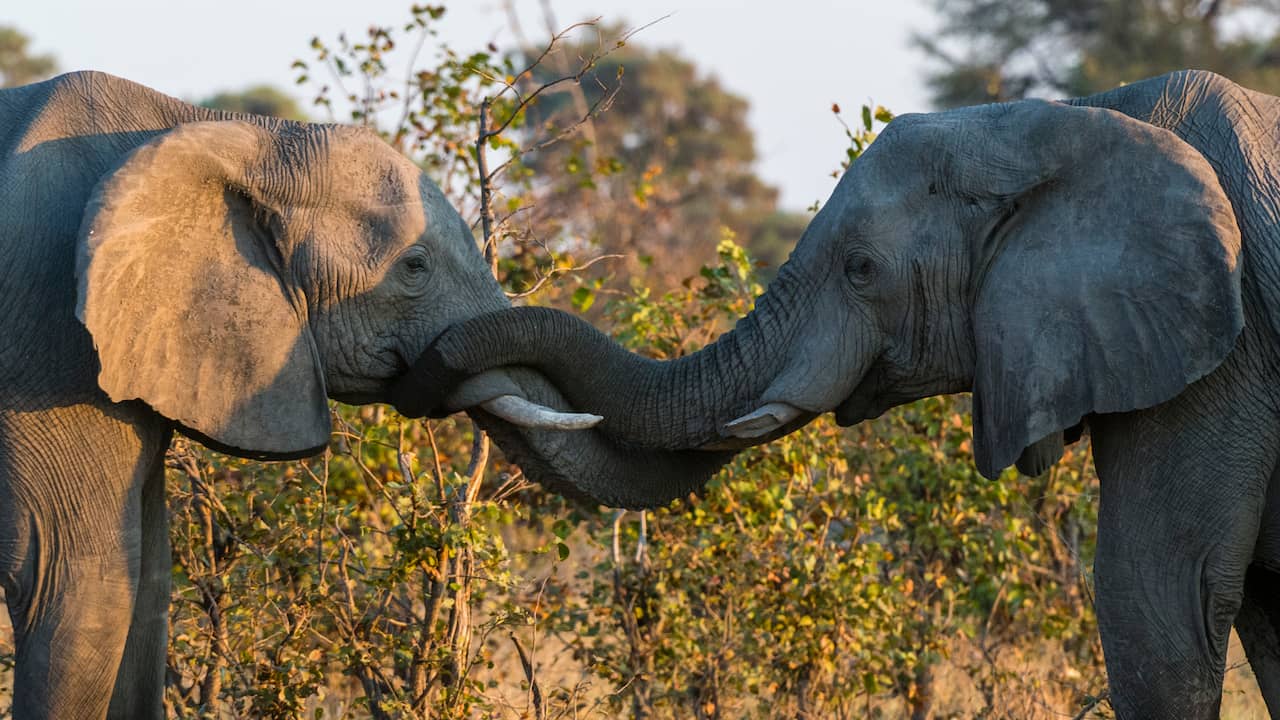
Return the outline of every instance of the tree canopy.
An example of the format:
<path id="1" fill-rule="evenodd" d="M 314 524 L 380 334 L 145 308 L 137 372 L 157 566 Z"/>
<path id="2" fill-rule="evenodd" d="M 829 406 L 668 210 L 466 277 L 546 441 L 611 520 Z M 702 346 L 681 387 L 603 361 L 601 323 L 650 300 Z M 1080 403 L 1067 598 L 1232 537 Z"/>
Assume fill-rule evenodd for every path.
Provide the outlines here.
<path id="1" fill-rule="evenodd" d="M 755 137 L 748 123 L 749 103 L 675 50 L 627 45 L 599 60 L 580 83 L 531 109 L 527 127 L 539 131 L 547 127 L 566 127 L 587 108 L 607 103 L 608 107 L 568 141 L 527 154 L 522 161 L 536 174 L 557 179 L 541 186 L 537 204 L 549 212 L 538 212 L 533 224 L 547 231 L 557 229 L 606 251 L 638 255 L 651 281 L 666 287 L 715 258 L 715 249 L 726 227 L 751 247 L 754 239 L 775 240 L 779 229 L 792 230 L 805 224 L 778 213 L 778 190 L 755 174 Z M 568 58 L 589 55 L 596 45 L 587 41 L 559 50 Z M 545 83 L 558 71 L 547 62 L 531 80 Z M 601 28 L 601 38 L 620 36 L 620 29 Z M 779 244 L 790 247 L 799 233 Z"/>
<path id="2" fill-rule="evenodd" d="M 1272 0 L 931 0 L 940 20 L 938 32 L 916 35 L 916 42 L 937 64 L 927 77 L 935 105 L 944 107 L 1004 101 L 1030 96 L 1074 96 L 1085 95 L 1177 69 L 1196 68 L 1216 71 L 1252 88 L 1274 94 L 1280 93 L 1280 6 Z"/>
<path id="3" fill-rule="evenodd" d="M 0 87 L 13 87 L 38 81 L 53 75 L 57 70 L 57 64 L 52 54 L 34 54 L 30 48 L 30 38 L 15 27 L 0 24 Z"/>
<path id="4" fill-rule="evenodd" d="M 285 119 L 302 121 L 308 119 L 295 99 L 276 87 L 264 84 L 252 86 L 240 91 L 227 91 L 219 92 L 201 101 L 200 105 L 215 109 L 279 117 Z"/>

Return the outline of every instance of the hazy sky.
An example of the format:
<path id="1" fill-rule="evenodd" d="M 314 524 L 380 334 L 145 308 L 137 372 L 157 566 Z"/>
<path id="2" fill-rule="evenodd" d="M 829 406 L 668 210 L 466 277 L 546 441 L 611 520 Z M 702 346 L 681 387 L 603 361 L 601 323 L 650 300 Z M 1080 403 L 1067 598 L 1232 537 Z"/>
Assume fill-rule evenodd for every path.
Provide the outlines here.
<path id="1" fill-rule="evenodd" d="M 550 0 L 559 24 L 596 16 L 636 26 L 668 14 L 672 15 L 634 38 L 633 43 L 675 47 L 751 103 L 750 121 L 756 133 L 760 175 L 782 189 L 784 205 L 797 210 L 826 197 L 836 182 L 829 173 L 837 167 L 846 140 L 828 108 L 837 101 L 852 119 L 858 106 L 870 100 L 900 112 L 927 110 L 921 54 L 909 45 L 910 32 L 929 28 L 933 18 L 922 0 L 790 0 L 766 3 L 753 0 L 631 0 Z M 308 45 L 313 35 L 332 40 L 342 30 L 355 37 L 371 24 L 398 25 L 407 19 L 410 0 L 63 0 L 12 0 L 0 13 L 0 24 L 14 24 L 33 38 L 35 49 L 55 54 L 62 69 L 100 69 L 180 97 L 196 100 L 218 90 L 265 82 L 292 89 L 292 60 L 309 57 Z M 453 1 L 440 25 L 441 38 L 461 52 L 480 48 L 492 40 L 501 47 L 514 45 L 501 0 Z M 545 36 L 539 0 L 515 0 L 527 34 L 536 39 Z"/>

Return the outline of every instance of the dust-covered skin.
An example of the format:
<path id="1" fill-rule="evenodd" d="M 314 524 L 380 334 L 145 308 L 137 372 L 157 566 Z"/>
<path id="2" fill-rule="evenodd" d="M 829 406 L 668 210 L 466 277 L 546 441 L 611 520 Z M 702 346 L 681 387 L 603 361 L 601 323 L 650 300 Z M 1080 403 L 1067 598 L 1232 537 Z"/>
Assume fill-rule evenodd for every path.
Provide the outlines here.
<path id="1" fill-rule="evenodd" d="M 161 718 L 171 559 L 164 496 L 163 457 L 174 429 L 234 455 L 294 459 L 323 449 L 331 431 L 327 397 L 358 403 L 384 400 L 390 383 L 448 325 L 509 306 L 462 219 L 418 168 L 367 130 L 236 115 L 195 107 L 106 74 L 79 73 L 0 92 L 0 578 L 16 635 L 15 719 Z M 534 373 L 489 373 L 467 390 L 468 402 L 514 414 L 545 429 L 565 419 L 523 402 L 528 395 L 565 407 L 559 395 Z M 574 446 L 571 432 L 517 427 L 478 409 L 498 434 L 545 453 Z M 530 477 L 576 475 L 580 469 L 547 462 Z"/>
<path id="2" fill-rule="evenodd" d="M 447 331 L 409 374 L 443 379 L 452 371 L 516 364 L 538 369 L 580 410 L 605 416 L 596 432 L 626 447 L 674 452 L 713 447 L 716 453 L 766 441 L 831 410 L 842 424 L 858 423 L 902 403 L 940 393 L 973 391 L 975 463 L 988 478 L 1012 464 L 1031 474 L 1044 471 L 1085 428 L 1091 432 L 1102 494 L 1096 575 L 1097 607 L 1114 703 L 1121 718 L 1216 718 L 1229 630 L 1237 627 L 1272 713 L 1280 717 L 1280 315 L 1280 101 L 1248 90 L 1212 73 L 1187 70 L 1071 102 L 1023 101 L 896 118 L 844 176 L 752 313 L 705 350 L 666 364 L 629 355 L 575 318 L 542 308 L 519 308 L 477 318 Z M 633 505 L 659 504 L 689 489 L 685 474 L 651 474 L 639 483 L 600 479 L 584 493 Z"/>

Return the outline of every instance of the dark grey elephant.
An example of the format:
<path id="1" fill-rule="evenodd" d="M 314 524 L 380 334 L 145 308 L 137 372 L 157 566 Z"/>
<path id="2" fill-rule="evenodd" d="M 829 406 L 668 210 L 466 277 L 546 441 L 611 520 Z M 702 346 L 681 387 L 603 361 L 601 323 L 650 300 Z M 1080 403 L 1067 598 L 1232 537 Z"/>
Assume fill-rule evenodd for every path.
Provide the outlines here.
<path id="1" fill-rule="evenodd" d="M 1087 427 L 1101 484 L 1099 541 L 1095 568 L 1098 612 L 1114 704 L 1121 718 L 1217 717 L 1229 630 L 1236 624 L 1272 714 L 1280 716 L 1280 208 L 1280 100 L 1250 91 L 1210 73 L 1189 70 L 1066 103 L 1027 101 L 897 118 L 845 175 L 753 312 L 705 351 L 665 364 L 628 355 L 574 317 L 529 307 L 483 316 L 449 330 L 419 359 L 396 401 L 409 412 L 439 412 L 443 390 L 478 369 L 520 364 L 549 376 L 575 407 L 606 418 L 592 434 L 608 433 L 616 445 L 663 450 L 713 449 L 709 456 L 783 434 L 830 410 L 847 426 L 927 395 L 973 390 L 976 465 L 989 478 L 1011 464 L 1039 474 Z M 685 492 L 696 477 L 651 473 L 642 484 L 598 477 L 581 489 L 606 501 L 640 506 L 659 504 Z"/>
<path id="2" fill-rule="evenodd" d="M 18 643 L 13 711 L 16 718 L 161 718 L 171 558 L 162 478 L 164 453 L 174 429 L 233 454 L 268 459 L 306 456 L 326 446 L 331 421 L 325 396 L 355 403 L 383 400 L 393 379 L 448 325 L 509 306 L 461 218 L 417 168 L 368 131 L 221 113 L 189 105 L 106 74 L 79 73 L 0 93 L 0 482 L 0 578 Z M 451 390 L 450 408 L 473 407 L 505 444 L 530 457 L 529 475 L 566 491 L 603 465 L 634 481 L 648 468 L 701 468 L 712 463 L 704 453 L 657 453 L 613 446 L 603 434 L 567 432 L 594 423 L 591 417 L 557 414 L 526 399 L 564 406 L 552 385 L 525 369 L 479 374 Z"/>

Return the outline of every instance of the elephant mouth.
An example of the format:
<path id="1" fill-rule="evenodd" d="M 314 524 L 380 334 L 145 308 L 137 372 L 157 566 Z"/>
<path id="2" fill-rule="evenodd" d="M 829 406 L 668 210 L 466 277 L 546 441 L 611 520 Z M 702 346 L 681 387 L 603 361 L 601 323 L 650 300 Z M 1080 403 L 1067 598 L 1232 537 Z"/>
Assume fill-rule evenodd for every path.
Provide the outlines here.
<path id="1" fill-rule="evenodd" d="M 861 422 L 879 417 L 885 410 L 878 409 L 864 398 L 854 396 L 850 396 L 835 409 L 834 414 L 837 424 L 842 427 L 847 427 L 855 425 Z"/>
<path id="2" fill-rule="evenodd" d="M 888 402 L 884 399 L 885 374 L 873 367 L 855 388 L 852 393 L 835 408 L 834 413 L 837 424 L 842 427 L 847 427 L 878 417 L 892 407 L 894 403 Z"/>
<path id="3" fill-rule="evenodd" d="M 358 405 L 392 402 L 392 390 L 398 380 L 410 371 L 410 365 L 399 346 L 393 345 L 369 354 L 377 360 L 378 371 L 376 375 L 354 378 L 349 375 L 342 376 L 334 384 L 343 385 L 342 389 L 329 392 L 329 397 L 345 404 Z"/>

